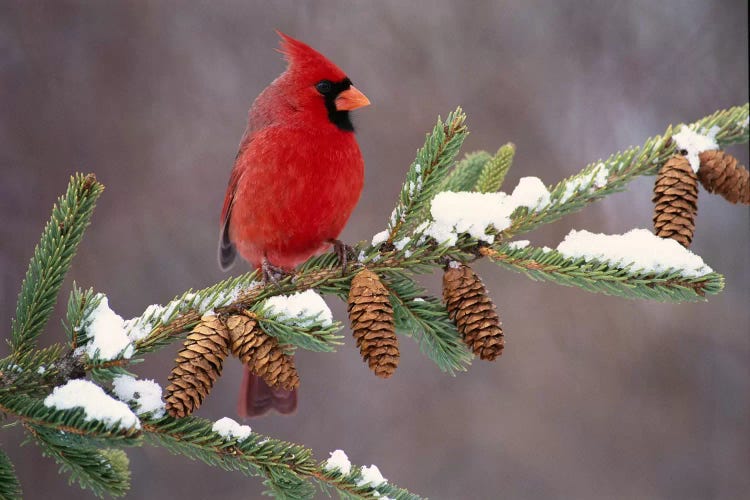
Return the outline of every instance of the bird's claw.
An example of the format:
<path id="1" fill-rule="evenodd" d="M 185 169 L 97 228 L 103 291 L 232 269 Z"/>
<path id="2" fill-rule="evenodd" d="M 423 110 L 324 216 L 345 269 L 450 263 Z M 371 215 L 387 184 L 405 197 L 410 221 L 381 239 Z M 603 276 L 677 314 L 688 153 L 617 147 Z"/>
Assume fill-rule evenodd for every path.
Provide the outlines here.
<path id="1" fill-rule="evenodd" d="M 342 268 L 342 276 L 346 274 L 348 264 L 349 260 L 354 258 L 354 248 L 339 240 L 335 239 L 330 241 L 333 245 L 334 252 L 338 258 Z"/>
<path id="2" fill-rule="evenodd" d="M 281 280 L 288 276 L 290 273 L 281 267 L 271 264 L 268 260 L 264 258 L 261 265 L 262 275 L 262 280 L 264 284 L 271 282 L 278 286 Z"/>

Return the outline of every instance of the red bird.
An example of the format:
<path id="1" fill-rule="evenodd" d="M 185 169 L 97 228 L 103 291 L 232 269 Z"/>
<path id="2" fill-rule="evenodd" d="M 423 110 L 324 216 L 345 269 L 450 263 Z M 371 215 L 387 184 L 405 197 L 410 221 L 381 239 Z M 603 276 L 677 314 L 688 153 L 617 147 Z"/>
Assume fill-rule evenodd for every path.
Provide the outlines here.
<path id="1" fill-rule="evenodd" d="M 349 112 L 369 104 L 367 97 L 356 88 L 342 70 L 308 45 L 279 32 L 282 52 L 288 62 L 288 68 L 258 95 L 250 110 L 247 128 L 242 138 L 231 175 L 222 210 L 219 249 L 219 264 L 224 271 L 232 265 L 238 253 L 255 268 L 263 269 L 264 280 L 276 273 L 292 271 L 297 265 L 335 245 L 338 253 L 343 247 L 337 239 L 360 197 L 364 176 L 364 162 L 356 140 Z M 241 416 L 261 415 L 273 407 L 281 413 L 290 413 L 296 408 L 297 392 L 269 388 L 262 379 L 250 373 L 246 367 L 238 410 Z"/>

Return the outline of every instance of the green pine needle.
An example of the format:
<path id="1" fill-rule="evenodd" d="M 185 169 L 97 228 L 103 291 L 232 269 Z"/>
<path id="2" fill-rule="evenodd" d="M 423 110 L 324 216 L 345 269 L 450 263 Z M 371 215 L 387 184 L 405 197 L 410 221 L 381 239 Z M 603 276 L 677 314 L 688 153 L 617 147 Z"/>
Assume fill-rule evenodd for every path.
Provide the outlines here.
<path id="1" fill-rule="evenodd" d="M 70 474 L 69 483 L 77 482 L 82 489 L 89 489 L 98 497 L 103 498 L 107 496 L 120 497 L 125 495 L 130 487 L 130 478 L 129 461 L 126 454 L 122 450 L 110 449 L 99 449 L 83 446 L 80 442 L 66 443 L 57 430 L 27 424 L 26 429 L 40 446 L 44 455 L 51 457 L 60 465 L 60 470 Z"/>
<path id="2" fill-rule="evenodd" d="M 416 159 L 410 167 L 400 195 L 399 201 L 391 216 L 388 226 L 388 242 L 392 243 L 399 240 L 426 218 L 432 198 L 437 194 L 449 172 L 449 167 L 458 153 L 468 132 L 464 123 L 466 117 L 460 107 L 448 115 L 444 123 L 439 117 L 434 130 L 427 135 L 424 146 L 417 153 Z"/>
<path id="3" fill-rule="evenodd" d="M 344 337 L 336 333 L 342 329 L 343 325 L 338 320 L 326 325 L 318 318 L 297 318 L 293 321 L 280 317 L 265 310 L 265 303 L 260 303 L 254 310 L 258 317 L 258 323 L 262 330 L 269 335 L 277 338 L 279 342 L 289 354 L 296 347 L 317 352 L 335 352 L 336 347 L 343 344 L 340 340 Z"/>
<path id="4" fill-rule="evenodd" d="M 475 190 L 479 192 L 486 193 L 496 192 L 500 190 L 506 175 L 510 168 L 515 154 L 515 145 L 512 143 L 507 143 L 499 148 L 496 154 L 485 163 L 479 175 L 475 185 Z"/>
<path id="5" fill-rule="evenodd" d="M 647 139 L 643 146 L 630 148 L 625 151 L 611 155 L 608 159 L 591 163 L 579 173 L 560 182 L 551 189 L 551 203 L 544 209 L 538 212 L 523 211 L 514 218 L 511 227 L 502 232 L 504 240 L 528 232 L 541 225 L 553 222 L 568 214 L 576 212 L 591 203 L 616 192 L 623 191 L 629 182 L 642 175 L 655 175 L 668 158 L 674 154 L 676 146 L 671 138 L 675 130 L 670 125 L 663 135 Z M 721 147 L 739 143 L 747 143 L 750 139 L 747 125 L 749 106 L 745 104 L 717 112 L 689 125 L 696 130 L 707 132 L 713 127 L 719 127 L 715 139 Z M 599 170 L 605 173 L 606 184 L 597 187 L 591 174 Z"/>
<path id="6" fill-rule="evenodd" d="M 54 306 L 60 288 L 86 228 L 89 224 L 96 201 L 105 187 L 98 182 L 93 174 L 85 175 L 77 174 L 71 178 L 66 194 L 60 197 L 54 206 L 51 218 L 44 229 L 40 242 L 36 247 L 21 288 L 11 329 L 11 343 L 14 355 L 18 356 L 33 347 L 36 339 L 44 327 Z"/>
<path id="7" fill-rule="evenodd" d="M 402 272 L 392 271 L 385 274 L 387 285 L 390 291 L 397 331 L 415 338 L 419 343 L 421 351 L 434 361 L 441 370 L 453 375 L 457 372 L 466 370 L 474 357 L 462 341 L 454 323 L 449 319 L 447 311 L 440 301 L 430 295 L 420 286 Z"/>
<path id="8" fill-rule="evenodd" d="M 331 488 L 348 498 L 371 499 L 384 495 L 401 500 L 414 500 L 420 498 L 389 483 L 376 487 L 356 485 L 360 478 L 359 469 L 355 469 L 346 477 L 339 472 L 326 470 L 323 462 L 316 461 L 308 448 L 253 433 L 244 440 L 228 439 L 212 431 L 213 422 L 195 417 L 179 419 L 165 417 L 161 419 L 143 423 L 147 442 L 157 446 L 163 446 L 171 452 L 230 471 L 238 471 L 249 476 L 264 477 L 266 485 L 273 494 L 279 498 L 305 499 L 314 497 L 315 492 L 310 481 L 317 483 L 322 489 Z"/>
<path id="9" fill-rule="evenodd" d="M 21 499 L 22 497 L 21 487 L 15 472 L 14 466 L 10 459 L 4 451 L 0 450 L 0 500 L 12 500 Z"/>
<path id="10" fill-rule="evenodd" d="M 703 301 L 707 295 L 717 294 L 724 288 L 724 277 L 714 272 L 698 277 L 688 277 L 675 270 L 654 274 L 633 269 L 614 266 L 606 262 L 592 261 L 587 262 L 582 258 L 568 258 L 554 250 L 531 247 L 513 249 L 506 243 L 489 248 L 484 248 L 483 252 L 490 260 L 510 269 L 524 274 L 536 281 L 549 281 L 566 286 L 573 286 L 592 292 L 632 299 L 642 299 L 658 301 L 679 302 Z"/>
<path id="11" fill-rule="evenodd" d="M 493 158 L 491 154 L 485 151 L 477 151 L 466 154 L 461 160 L 457 162 L 444 181 L 439 191 L 449 191 L 453 192 L 470 191 L 474 189 L 486 163 Z"/>

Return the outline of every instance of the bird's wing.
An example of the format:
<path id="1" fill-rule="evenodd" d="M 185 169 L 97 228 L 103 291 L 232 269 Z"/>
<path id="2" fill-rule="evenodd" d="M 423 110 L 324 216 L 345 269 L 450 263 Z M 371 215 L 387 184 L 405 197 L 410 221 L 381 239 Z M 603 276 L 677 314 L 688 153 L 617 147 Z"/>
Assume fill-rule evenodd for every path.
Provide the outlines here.
<path id="1" fill-rule="evenodd" d="M 229 227 L 236 189 L 242 176 L 242 171 L 239 167 L 242 154 L 247 148 L 251 141 L 250 136 L 246 135 L 241 142 L 240 147 L 235 159 L 235 163 L 231 174 L 224 201 L 221 217 L 221 224 L 218 253 L 219 264 L 221 269 L 225 271 L 231 267 L 236 257 L 236 248 L 229 235 Z"/>

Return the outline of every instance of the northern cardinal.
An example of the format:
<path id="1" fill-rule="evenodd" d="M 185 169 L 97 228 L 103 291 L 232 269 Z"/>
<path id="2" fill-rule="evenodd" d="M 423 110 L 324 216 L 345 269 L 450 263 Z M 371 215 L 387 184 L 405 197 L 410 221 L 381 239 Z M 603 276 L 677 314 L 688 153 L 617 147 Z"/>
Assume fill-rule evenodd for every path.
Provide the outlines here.
<path id="1" fill-rule="evenodd" d="M 219 264 L 224 271 L 232 265 L 238 253 L 255 268 L 263 269 L 264 280 L 279 272 L 288 272 L 310 257 L 336 245 L 337 252 L 341 251 L 341 244 L 337 239 L 360 197 L 364 176 L 364 163 L 348 112 L 370 104 L 368 98 L 356 88 L 341 69 L 309 46 L 278 31 L 281 38 L 280 51 L 288 62 L 288 68 L 259 94 L 250 108 L 248 124 L 239 146 L 223 205 L 219 246 Z M 245 368 L 238 409 L 241 417 L 260 415 L 273 408 L 282 413 L 291 413 L 297 406 L 297 392 L 271 388 Z"/>

